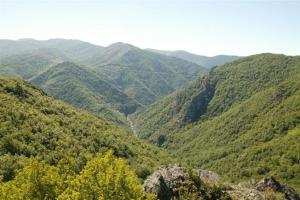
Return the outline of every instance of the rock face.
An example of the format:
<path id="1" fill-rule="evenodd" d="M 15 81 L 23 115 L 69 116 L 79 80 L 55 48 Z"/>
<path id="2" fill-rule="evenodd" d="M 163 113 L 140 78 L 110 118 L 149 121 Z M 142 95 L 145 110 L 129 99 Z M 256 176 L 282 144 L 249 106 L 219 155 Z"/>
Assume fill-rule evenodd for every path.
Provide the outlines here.
<path id="1" fill-rule="evenodd" d="M 204 185 L 202 189 L 209 190 L 215 186 L 218 186 L 219 190 L 215 190 L 216 193 L 221 191 L 229 195 L 229 199 L 238 200 L 261 200 L 276 199 L 280 200 L 284 199 L 289 200 L 300 200 L 299 196 L 294 189 L 286 185 L 280 183 L 272 177 L 265 178 L 260 181 L 252 180 L 235 185 L 230 184 L 226 183 L 222 183 L 220 177 L 215 173 L 211 171 L 200 169 L 193 169 L 193 174 L 200 178 Z M 150 175 L 144 183 L 144 188 L 145 192 L 152 193 L 156 195 L 158 199 L 163 200 L 169 200 L 173 198 L 180 198 L 179 190 L 186 186 L 186 184 L 191 178 L 186 168 L 178 165 L 163 167 L 156 171 L 151 175 Z M 201 193 L 196 195 L 201 199 Z"/>

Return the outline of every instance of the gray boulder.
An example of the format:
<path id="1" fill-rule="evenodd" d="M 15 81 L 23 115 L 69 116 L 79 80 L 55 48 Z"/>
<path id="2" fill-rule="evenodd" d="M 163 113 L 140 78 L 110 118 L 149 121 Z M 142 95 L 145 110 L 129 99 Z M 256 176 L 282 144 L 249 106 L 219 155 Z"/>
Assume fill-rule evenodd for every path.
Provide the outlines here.
<path id="1" fill-rule="evenodd" d="M 168 200 L 174 197 L 178 196 L 178 190 L 183 183 L 187 177 L 188 175 L 186 172 L 185 168 L 182 167 L 178 165 L 173 165 L 175 166 L 169 166 L 161 168 L 153 173 L 154 174 L 150 175 L 144 183 L 144 188 L 145 192 L 156 194 L 159 199 L 164 200 Z"/>

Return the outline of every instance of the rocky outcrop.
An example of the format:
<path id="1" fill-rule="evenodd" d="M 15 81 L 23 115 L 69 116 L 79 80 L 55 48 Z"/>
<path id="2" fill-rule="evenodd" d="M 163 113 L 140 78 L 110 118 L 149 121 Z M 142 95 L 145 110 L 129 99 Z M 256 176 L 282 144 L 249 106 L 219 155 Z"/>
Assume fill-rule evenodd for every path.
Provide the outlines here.
<path id="1" fill-rule="evenodd" d="M 168 200 L 175 196 L 175 197 L 179 195 L 178 190 L 183 183 L 187 178 L 188 174 L 186 172 L 185 168 L 182 167 L 178 165 L 173 165 L 175 166 L 170 166 L 161 168 L 153 173 L 145 182 L 144 185 L 144 190 L 147 192 L 155 194 L 159 199 L 164 200 Z"/>
<path id="2" fill-rule="evenodd" d="M 230 185 L 229 189 L 227 190 L 230 195 L 235 199 L 248 200 L 275 199 L 282 200 L 280 199 L 291 200 L 300 200 L 299 196 L 294 189 L 277 181 L 274 177 L 267 177 L 259 181 L 255 180 L 249 180 L 251 181 L 241 183 L 237 185 Z"/>
<path id="3" fill-rule="evenodd" d="M 252 180 L 235 185 L 222 182 L 219 176 L 215 173 L 211 171 L 200 169 L 192 169 L 192 175 L 198 177 L 200 181 L 200 190 L 198 185 L 194 187 L 193 191 L 197 191 L 195 195 L 199 198 L 206 194 L 205 199 L 220 199 L 215 197 L 218 195 L 222 195 L 223 199 L 246 200 L 261 200 L 274 199 L 283 200 L 281 199 L 290 200 L 300 200 L 299 196 L 294 189 L 286 185 L 280 183 L 272 177 L 266 177 L 260 181 Z M 173 198 L 179 198 L 181 194 L 180 191 L 189 184 L 190 184 L 192 179 L 193 179 L 187 169 L 179 165 L 174 165 L 161 168 L 148 177 L 144 183 L 144 188 L 145 192 L 152 193 L 156 195 L 159 200 L 169 200 Z M 186 190 L 190 191 L 190 187 Z"/>
<path id="4" fill-rule="evenodd" d="M 179 165 L 168 166 L 161 168 L 148 177 L 144 183 L 144 188 L 145 192 L 152 193 L 156 195 L 158 199 L 165 200 L 169 200 L 172 198 L 180 198 L 180 191 L 185 187 L 191 183 L 191 173 L 200 178 L 199 180 L 203 181 L 203 187 L 206 183 L 212 185 L 219 184 L 220 180 L 219 176 L 215 173 L 211 171 L 199 169 L 194 169 L 189 173 L 187 169 Z"/>

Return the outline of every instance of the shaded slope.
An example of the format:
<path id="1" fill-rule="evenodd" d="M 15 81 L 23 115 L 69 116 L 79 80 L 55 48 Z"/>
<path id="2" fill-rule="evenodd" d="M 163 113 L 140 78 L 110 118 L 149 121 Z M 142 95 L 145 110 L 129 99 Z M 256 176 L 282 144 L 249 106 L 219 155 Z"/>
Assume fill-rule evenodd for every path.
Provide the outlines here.
<path id="1" fill-rule="evenodd" d="M 44 92 L 30 85 L 29 83 L 5 78 L 0 78 L 0 159 L 2 163 L 0 171 L 4 178 L 9 179 L 13 176 L 14 170 L 22 166 L 22 157 L 27 157 L 34 156 L 51 164 L 56 164 L 60 159 L 72 157 L 76 158 L 76 167 L 80 168 L 87 158 L 98 152 L 104 152 L 110 149 L 114 150 L 116 156 L 126 158 L 137 170 L 150 169 L 164 162 L 170 162 L 169 157 L 164 153 L 133 136 L 129 133 L 100 118 L 72 107 L 60 101 L 55 100 L 46 95 Z"/>
<path id="2" fill-rule="evenodd" d="M 151 140 L 156 141 L 160 136 L 164 136 L 168 133 L 179 129 L 185 125 L 189 123 L 197 121 L 202 115 L 206 113 L 208 104 L 214 94 L 214 83 L 211 82 L 207 76 L 194 81 L 187 87 L 180 90 L 159 100 L 145 109 L 141 109 L 132 115 L 133 121 L 137 129 L 137 133 L 140 137 L 147 138 L 152 137 Z M 158 145 L 165 141 L 157 141 Z M 165 137 L 163 137 L 158 140 L 161 140 Z"/>

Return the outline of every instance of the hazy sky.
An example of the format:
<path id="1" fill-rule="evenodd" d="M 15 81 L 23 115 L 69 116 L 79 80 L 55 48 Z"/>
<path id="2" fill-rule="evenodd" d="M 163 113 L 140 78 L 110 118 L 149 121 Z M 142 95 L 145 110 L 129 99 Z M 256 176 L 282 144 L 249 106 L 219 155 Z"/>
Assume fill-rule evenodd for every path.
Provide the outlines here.
<path id="1" fill-rule="evenodd" d="M 265 52 L 282 53 L 290 55 L 300 55 L 300 1 L 289 2 L 284 0 L 280 1 L 215 1 L 159 0 L 146 1 L 140 0 L 133 1 L 121 0 L 117 1 L 113 0 L 102 1 L 82 0 L 0 0 L 0 39 L 32 38 L 37 39 L 62 38 L 78 39 L 105 46 L 118 41 L 129 43 L 142 48 L 152 48 L 168 50 L 174 50 L 181 49 L 204 55 L 228 54 L 241 55 L 247 55 Z"/>

